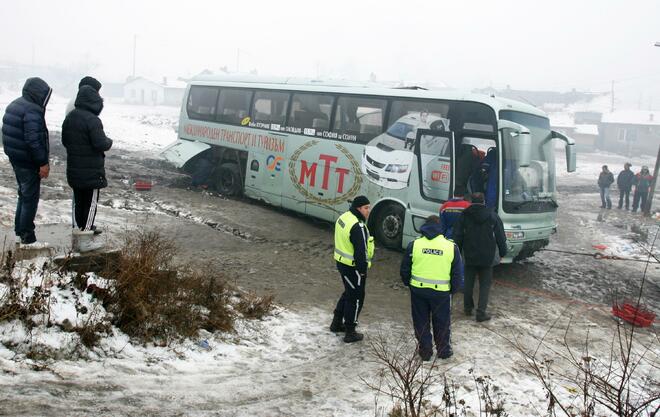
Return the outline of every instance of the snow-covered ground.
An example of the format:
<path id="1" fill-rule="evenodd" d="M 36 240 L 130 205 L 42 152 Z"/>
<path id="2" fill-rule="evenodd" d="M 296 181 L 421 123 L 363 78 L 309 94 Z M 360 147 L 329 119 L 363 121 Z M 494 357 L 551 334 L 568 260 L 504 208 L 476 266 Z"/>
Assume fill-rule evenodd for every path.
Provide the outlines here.
<path id="1" fill-rule="evenodd" d="M 131 415 L 135 414 L 249 416 L 311 415 L 326 416 L 374 416 L 374 394 L 362 381 L 377 381 L 378 364 L 374 362 L 367 343 L 347 345 L 325 329 L 330 319 L 328 312 L 315 309 L 299 312 L 279 308 L 273 316 L 261 321 L 240 320 L 236 332 L 228 334 L 201 332 L 198 338 L 164 347 L 136 344 L 115 327 L 96 349 L 89 350 L 82 346 L 77 335 L 63 329 L 105 319 L 106 311 L 90 295 L 73 288 L 70 276 L 48 276 L 38 267 L 48 260 L 42 258 L 22 265 L 14 276 L 30 274 L 29 284 L 22 291 L 29 294 L 37 286 L 49 290 L 50 317 L 38 314 L 34 319 L 35 327 L 28 329 L 18 321 L 1 323 L 0 328 L 0 407 L 5 415 Z M 512 416 L 540 415 L 548 402 L 541 385 L 525 366 L 525 362 L 507 338 L 532 350 L 543 337 L 557 350 L 571 315 L 574 321 L 566 334 L 579 347 L 581 332 L 588 330 L 592 341 L 588 353 L 604 366 L 610 339 L 615 329 L 614 322 L 607 325 L 593 321 L 598 312 L 590 306 L 567 307 L 558 305 L 523 317 L 514 315 L 498 318 L 497 324 L 485 327 L 470 320 L 456 320 L 453 328 L 454 358 L 436 363 L 435 373 L 443 374 L 456 386 L 456 398 L 465 401 L 466 415 L 478 415 L 479 403 L 474 377 L 490 376 L 494 397 L 504 399 L 505 409 Z M 404 335 L 409 344 L 411 331 L 404 323 L 366 324 L 364 329 L 372 340 L 382 335 L 394 344 Z M 574 397 L 578 387 L 566 381 L 557 380 L 556 392 L 564 402 Z M 640 383 L 657 380 L 657 369 L 644 365 L 637 370 Z M 558 359 L 557 353 L 541 348 L 538 360 Z M 440 405 L 442 390 L 436 385 L 428 397 Z M 381 396 L 378 406 L 388 408 L 390 400 Z M 652 335 L 646 334 L 639 342 L 652 343 Z M 0 283 L 0 299 L 6 294 L 7 286 Z M 538 308 L 544 301 L 532 299 L 527 301 Z M 555 328 L 551 329 L 552 320 L 563 316 Z M 657 346 L 649 353 L 657 355 Z M 98 277 L 94 283 L 104 285 Z M 547 321 L 539 321 L 542 314 Z"/>

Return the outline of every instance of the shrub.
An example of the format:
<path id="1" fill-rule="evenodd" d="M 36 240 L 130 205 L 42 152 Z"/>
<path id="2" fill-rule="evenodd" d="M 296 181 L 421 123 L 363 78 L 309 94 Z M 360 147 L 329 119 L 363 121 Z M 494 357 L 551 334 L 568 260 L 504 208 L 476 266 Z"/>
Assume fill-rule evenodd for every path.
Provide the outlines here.
<path id="1" fill-rule="evenodd" d="M 176 268 L 172 263 L 177 250 L 173 240 L 165 238 L 157 231 L 136 230 L 126 234 L 124 243 L 118 261 L 118 265 L 102 275 L 116 281 L 110 292 L 108 300 L 108 308 L 115 316 L 114 324 L 130 336 L 145 341 L 157 341 L 168 343 L 175 339 L 195 336 L 199 329 L 228 331 L 233 329 L 234 314 L 229 306 L 227 286 L 223 274 L 209 265 L 203 268 L 194 268 L 188 265 Z"/>

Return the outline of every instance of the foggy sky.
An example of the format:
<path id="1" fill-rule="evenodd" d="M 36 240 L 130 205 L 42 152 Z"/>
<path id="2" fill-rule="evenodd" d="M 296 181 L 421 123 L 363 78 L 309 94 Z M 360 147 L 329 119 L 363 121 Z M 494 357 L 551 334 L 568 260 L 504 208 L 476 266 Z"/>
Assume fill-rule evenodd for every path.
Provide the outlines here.
<path id="1" fill-rule="evenodd" d="M 122 81 L 133 72 L 133 38 L 137 39 L 136 74 L 159 79 L 163 76 L 191 76 L 206 68 L 216 70 L 226 65 L 230 71 L 248 72 L 255 69 L 262 75 L 365 79 L 373 72 L 379 80 L 399 80 L 442 83 L 455 87 L 468 89 L 489 86 L 534 89 L 609 91 L 613 79 L 616 87 L 639 95 L 639 101 L 660 107 L 660 47 L 652 46 L 660 37 L 660 2 L 656 0 L 623 1 L 607 0 L 497 1 L 493 0 L 431 1 L 405 1 L 395 2 L 347 0 L 270 1 L 232 2 L 189 0 L 180 2 L 150 1 L 2 0 L 0 4 L 4 16 L 0 25 L 0 60 L 31 64 L 60 66 L 94 74 L 107 81 Z"/>

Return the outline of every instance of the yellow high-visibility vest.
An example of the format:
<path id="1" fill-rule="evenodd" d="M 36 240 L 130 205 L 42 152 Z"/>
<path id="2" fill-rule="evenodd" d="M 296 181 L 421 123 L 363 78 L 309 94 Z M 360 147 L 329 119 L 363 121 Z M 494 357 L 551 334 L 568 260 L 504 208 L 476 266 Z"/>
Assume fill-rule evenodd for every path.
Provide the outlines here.
<path id="1" fill-rule="evenodd" d="M 356 223 L 360 223 L 364 230 L 367 238 L 367 257 L 368 267 L 370 267 L 375 250 L 374 240 L 369 234 L 367 226 L 362 222 L 351 212 L 347 211 L 338 218 L 335 224 L 335 235 L 334 239 L 335 243 L 334 259 L 339 262 L 349 266 L 355 266 L 354 253 L 354 247 L 350 240 L 350 230 Z"/>
<path id="2" fill-rule="evenodd" d="M 419 238 L 413 242 L 412 259 L 412 271 L 410 285 L 419 288 L 429 288 L 439 291 L 450 291 L 451 266 L 454 258 L 454 243 L 441 235 L 439 235 L 431 240 L 425 237 Z"/>

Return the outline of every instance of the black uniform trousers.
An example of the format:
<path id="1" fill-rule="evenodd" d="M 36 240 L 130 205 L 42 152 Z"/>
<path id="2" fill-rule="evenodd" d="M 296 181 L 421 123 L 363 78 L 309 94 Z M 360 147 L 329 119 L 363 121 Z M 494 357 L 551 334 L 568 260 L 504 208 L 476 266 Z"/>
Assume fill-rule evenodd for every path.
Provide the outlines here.
<path id="1" fill-rule="evenodd" d="M 412 317 L 415 333 L 418 343 L 418 351 L 421 356 L 431 356 L 433 351 L 433 342 L 434 340 L 438 356 L 443 357 L 448 355 L 451 351 L 450 312 L 451 314 L 451 294 L 447 291 L 437 291 L 430 288 L 418 288 L 410 286 L 411 300 L 411 307 Z M 433 332 L 433 337 L 431 334 L 431 328 Z"/>
<path id="2" fill-rule="evenodd" d="M 99 193 L 100 189 L 85 189 L 73 188 L 73 208 L 72 219 L 73 227 L 82 230 L 92 230 L 96 214 Z"/>
<path id="3" fill-rule="evenodd" d="M 478 275 L 479 287 L 479 296 L 477 308 L 477 316 L 485 314 L 487 308 L 490 288 L 492 283 L 493 271 L 493 266 L 486 267 L 465 265 L 464 306 L 465 312 L 473 310 L 474 306 L 473 292 L 476 279 Z"/>
<path id="4" fill-rule="evenodd" d="M 341 295 L 334 311 L 334 316 L 343 316 L 343 321 L 346 326 L 357 326 L 359 315 L 363 307 L 365 296 L 366 276 L 361 276 L 356 268 L 337 262 L 337 268 L 340 274 L 342 282 L 344 286 L 344 291 Z"/>

